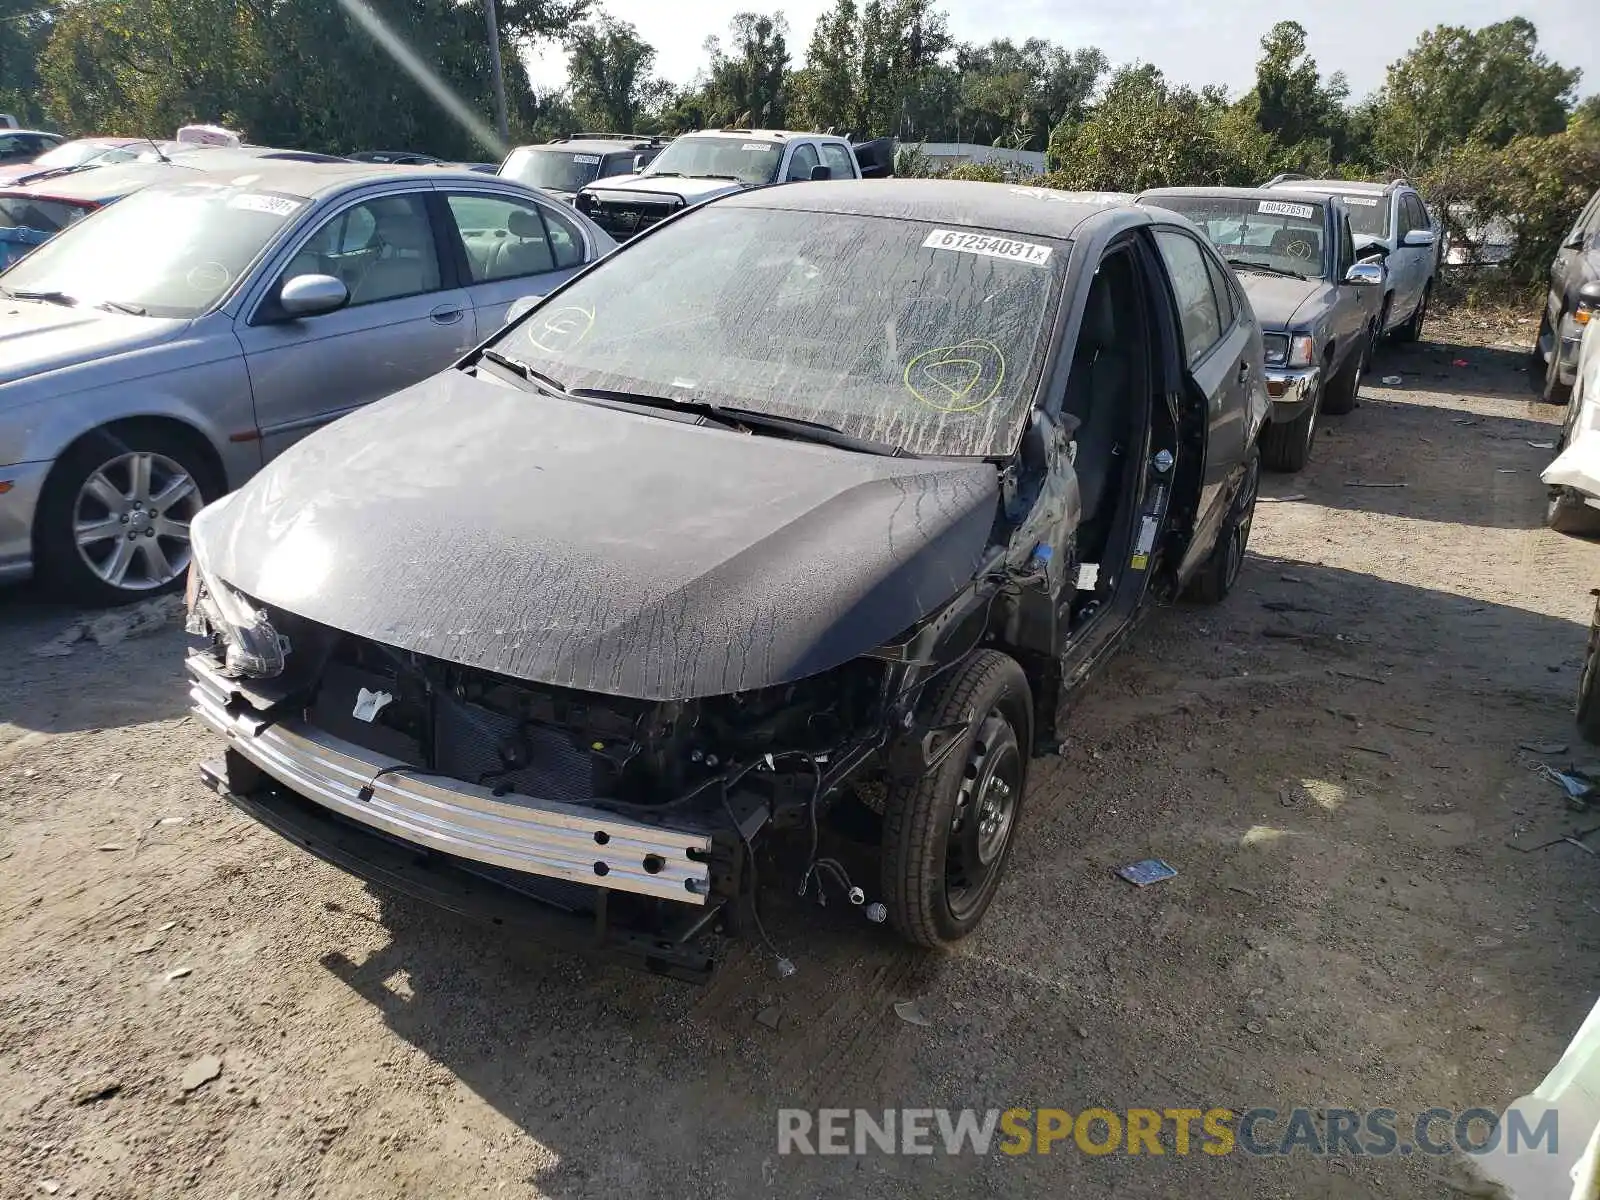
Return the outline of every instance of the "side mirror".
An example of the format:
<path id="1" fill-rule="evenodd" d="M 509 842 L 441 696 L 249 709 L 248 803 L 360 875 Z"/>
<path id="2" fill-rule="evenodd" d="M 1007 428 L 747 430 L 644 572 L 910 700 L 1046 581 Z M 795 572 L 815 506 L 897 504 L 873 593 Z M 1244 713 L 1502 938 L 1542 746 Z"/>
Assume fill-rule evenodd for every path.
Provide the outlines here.
<path id="1" fill-rule="evenodd" d="M 640 173 L 646 164 L 645 156 L 642 154 L 635 154 L 632 159 L 632 172 L 636 174 Z"/>
<path id="2" fill-rule="evenodd" d="M 1578 294 L 1580 304 L 1589 306 L 1591 308 L 1600 308 L 1600 280 L 1594 280 L 1581 285 Z"/>
<path id="3" fill-rule="evenodd" d="M 1343 283 L 1361 286 L 1380 286 L 1384 283 L 1385 272 L 1382 266 L 1374 262 L 1359 262 L 1350 267 L 1344 278 Z"/>
<path id="4" fill-rule="evenodd" d="M 1413 229 L 1406 233 L 1400 240 L 1399 245 L 1403 247 L 1416 248 L 1431 248 L 1435 243 L 1435 235 L 1433 231 L 1428 229 Z"/>
<path id="5" fill-rule="evenodd" d="M 348 304 L 350 296 L 346 285 L 336 277 L 318 274 L 305 274 L 288 279 L 280 289 L 278 300 L 282 311 L 291 318 L 303 318 L 323 315 L 337 310 Z"/>
<path id="6" fill-rule="evenodd" d="M 505 313 L 502 324 L 507 325 L 514 323 L 531 311 L 544 297 L 537 295 L 523 295 L 511 302 Z"/>
<path id="7" fill-rule="evenodd" d="M 819 164 L 811 167 L 809 178 L 812 181 L 829 181 L 832 177 L 832 170 L 830 166 L 823 164 Z"/>

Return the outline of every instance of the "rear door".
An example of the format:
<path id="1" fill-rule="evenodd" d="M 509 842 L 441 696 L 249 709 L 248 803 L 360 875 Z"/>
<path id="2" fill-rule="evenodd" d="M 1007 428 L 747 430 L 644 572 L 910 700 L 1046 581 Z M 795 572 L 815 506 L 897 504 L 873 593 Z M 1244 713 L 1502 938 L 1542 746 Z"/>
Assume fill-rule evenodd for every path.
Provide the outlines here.
<path id="1" fill-rule="evenodd" d="M 423 191 L 396 191 L 338 204 L 271 264 L 272 284 L 248 305 L 235 328 L 249 369 L 265 462 L 326 422 L 440 371 L 474 343 L 466 293 L 454 286 L 450 264 L 442 263 Z M 283 282 L 306 273 L 340 277 L 351 293 L 350 303 L 338 311 L 310 318 L 288 319 L 276 303 Z"/>
<path id="2" fill-rule="evenodd" d="M 558 286 L 595 256 L 579 226 L 553 206 L 523 196 L 452 190 L 442 194 L 445 222 L 466 286 L 477 336 L 481 340 L 500 327 L 510 304 L 522 296 L 543 296 Z"/>
<path id="3" fill-rule="evenodd" d="M 1262 365 L 1253 359 L 1249 320 L 1226 278 L 1227 269 L 1210 248 L 1186 232 L 1172 227 L 1156 226 L 1155 239 L 1166 267 L 1181 327 L 1188 373 L 1206 403 L 1207 443 L 1196 526 L 1189 544 L 1189 560 L 1196 561 L 1209 553 L 1231 497 L 1231 480 L 1244 459 L 1248 394 L 1258 383 Z"/>

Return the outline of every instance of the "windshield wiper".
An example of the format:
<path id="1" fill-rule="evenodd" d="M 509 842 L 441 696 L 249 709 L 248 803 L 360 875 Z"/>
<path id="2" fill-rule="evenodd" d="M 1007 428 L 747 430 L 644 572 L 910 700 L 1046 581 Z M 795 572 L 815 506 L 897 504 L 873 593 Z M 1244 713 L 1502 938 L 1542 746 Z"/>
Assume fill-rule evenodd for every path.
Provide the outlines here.
<path id="1" fill-rule="evenodd" d="M 37 291 L 13 289 L 0 289 L 8 298 L 56 304 L 69 307 L 76 306 L 78 302 L 76 298 L 62 291 L 41 290 Z"/>
<path id="2" fill-rule="evenodd" d="M 137 316 L 147 315 L 147 309 L 142 306 L 125 302 L 107 299 L 98 301 L 94 307 L 120 313 Z"/>
<path id="3" fill-rule="evenodd" d="M 641 172 L 641 177 L 683 177 L 682 172 L 661 170 L 657 171 L 649 171 Z"/>
<path id="4" fill-rule="evenodd" d="M 1287 277 L 1291 277 L 1302 280 L 1307 280 L 1308 276 L 1295 271 L 1279 267 L 1272 264 L 1250 260 L 1228 258 L 1224 259 L 1233 267 L 1251 269 Z"/>
<path id="5" fill-rule="evenodd" d="M 506 354 L 491 346 L 487 346 L 480 352 L 482 357 L 521 376 L 525 379 L 558 396 L 569 397 L 573 395 L 558 380 L 541 372 L 522 360 Z"/>
<path id="6" fill-rule="evenodd" d="M 850 434 L 826 423 L 781 416 L 749 409 L 721 405 L 703 401 L 687 400 L 609 389 L 577 388 L 567 394 L 578 399 L 593 398 L 661 411 L 675 411 L 698 416 L 728 429 L 767 430 L 791 434 L 799 438 L 855 451 L 893 457 L 915 457 L 900 446 Z"/>
<path id="7" fill-rule="evenodd" d="M 704 173 L 696 176 L 696 178 L 731 181 L 743 183 L 747 182 L 744 178 L 733 174 Z"/>

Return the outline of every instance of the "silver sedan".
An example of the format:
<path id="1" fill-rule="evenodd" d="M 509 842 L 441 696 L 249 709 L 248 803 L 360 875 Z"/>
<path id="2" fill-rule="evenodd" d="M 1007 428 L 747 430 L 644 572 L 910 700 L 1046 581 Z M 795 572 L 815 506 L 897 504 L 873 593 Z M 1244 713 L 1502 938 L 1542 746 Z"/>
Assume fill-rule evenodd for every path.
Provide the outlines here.
<path id="1" fill-rule="evenodd" d="M 189 563 L 188 522 L 204 503 L 239 485 L 292 443 L 321 425 L 434 373 L 498 328 L 514 300 L 546 293 L 616 245 L 594 224 L 535 189 L 477 173 L 424 168 L 265 162 L 208 171 L 146 189 L 75 224 L 0 274 L 0 582 L 37 574 L 78 600 L 103 603 L 137 598 L 177 584 Z"/>

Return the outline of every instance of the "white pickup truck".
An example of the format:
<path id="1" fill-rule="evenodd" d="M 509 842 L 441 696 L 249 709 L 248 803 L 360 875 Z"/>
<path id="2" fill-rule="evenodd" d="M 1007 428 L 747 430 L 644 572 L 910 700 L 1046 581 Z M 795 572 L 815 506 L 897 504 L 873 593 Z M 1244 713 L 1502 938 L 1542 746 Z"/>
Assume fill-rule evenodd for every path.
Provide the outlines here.
<path id="1" fill-rule="evenodd" d="M 892 173 L 894 140 L 887 137 L 855 146 L 843 137 L 805 132 L 724 128 L 693 132 L 677 137 L 638 174 L 602 180 L 582 188 L 574 205 L 621 243 L 680 210 L 734 191 L 789 182 L 883 177 Z"/>

